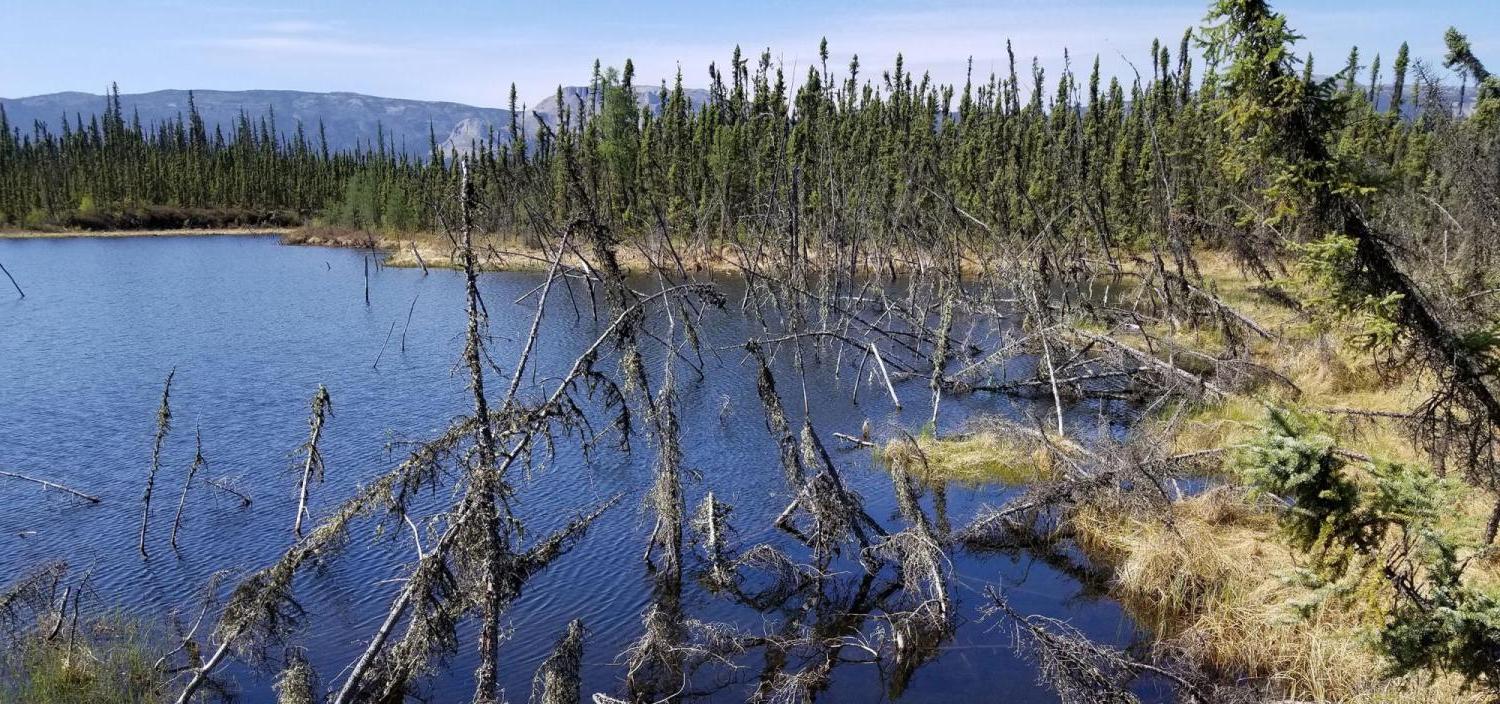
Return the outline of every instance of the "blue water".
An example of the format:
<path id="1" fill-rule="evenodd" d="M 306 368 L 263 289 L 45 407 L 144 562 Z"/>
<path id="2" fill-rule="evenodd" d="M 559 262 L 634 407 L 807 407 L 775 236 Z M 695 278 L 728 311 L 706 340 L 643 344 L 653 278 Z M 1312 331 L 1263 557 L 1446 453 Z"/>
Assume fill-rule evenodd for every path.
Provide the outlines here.
<path id="1" fill-rule="evenodd" d="M 48 560 L 66 559 L 76 575 L 92 575 L 85 613 L 119 608 L 162 625 L 174 609 L 190 621 L 207 577 L 223 569 L 242 575 L 266 564 L 291 544 L 300 464 L 293 451 L 306 439 L 309 402 L 319 383 L 329 387 L 334 409 L 323 435 L 328 480 L 311 491 L 314 519 L 404 456 L 389 443 L 430 437 L 468 410 L 465 372 L 457 366 L 464 327 L 462 279 L 456 272 L 369 267 L 369 306 L 365 302 L 364 252 L 282 246 L 272 237 L 227 237 L 0 240 L 0 259 L 27 291 L 23 300 L 0 288 L 0 469 L 52 479 L 100 496 L 104 503 L 92 506 L 23 482 L 0 480 L 0 573 L 6 580 Z M 606 450 L 588 457 L 566 448 L 518 480 L 516 503 L 531 536 L 540 536 L 617 491 L 627 495 L 576 548 L 535 579 L 504 617 L 510 637 L 501 645 L 502 683 L 512 700 L 526 699 L 535 670 L 571 618 L 586 624 L 584 692 L 622 693 L 622 651 L 639 635 L 651 588 L 640 559 L 651 524 L 641 504 L 652 461 L 650 445 L 637 437 L 633 456 Z M 1012 653 L 1010 630 L 979 618 L 984 586 L 1001 584 L 1018 610 L 1065 619 L 1091 637 L 1125 647 L 1137 632 L 1120 608 L 1060 569 L 1026 554 L 958 555 L 952 556 L 961 624 L 939 657 L 920 667 L 898 701 L 1055 701 L 1028 661 Z M 794 554 L 798 544 L 769 525 L 791 498 L 755 392 L 753 363 L 735 346 L 762 329 L 740 311 L 732 280 L 729 307 L 705 317 L 706 354 L 707 379 L 680 365 L 677 372 L 687 465 L 702 475 L 686 487 L 690 511 L 708 490 L 732 506 L 736 548 L 768 541 Z M 309 616 L 290 644 L 303 649 L 328 682 L 355 659 L 384 613 L 413 554 L 410 535 L 375 536 L 356 530 L 347 552 L 298 578 L 298 595 Z M 865 386 L 854 405 L 851 360 L 842 359 L 840 379 L 826 357 L 809 371 L 809 411 L 830 449 L 833 431 L 855 434 L 868 417 L 879 436 L 924 425 L 931 413 L 925 379 L 898 383 L 906 408 L 896 411 L 880 386 Z M 541 283 L 540 273 L 485 274 L 480 285 L 491 317 L 490 353 L 499 369 L 510 370 L 531 318 L 531 302 L 512 302 Z M 542 368 L 523 387 L 533 397 L 599 333 L 587 303 L 554 297 L 537 351 Z M 154 500 L 149 560 L 135 551 L 141 500 L 163 378 L 174 368 L 173 421 Z M 834 452 L 846 483 L 863 496 L 870 514 L 893 530 L 900 527 L 888 479 L 862 450 Z M 683 601 L 690 619 L 729 622 L 751 633 L 775 630 L 786 611 L 756 612 L 687 581 Z M 252 495 L 251 507 L 201 483 L 193 485 L 176 552 L 167 545 L 173 515 L 197 433 L 201 433 L 208 477 Z M 877 701 L 889 698 L 885 675 L 871 663 L 837 666 L 823 701 Z M 1050 410 L 979 394 L 945 400 L 938 430 L 956 430 L 971 413 L 1043 414 Z M 443 673 L 424 686 L 432 701 L 468 700 L 473 643 L 466 640 Z M 1014 488 L 953 486 L 947 492 L 953 525 L 965 524 L 983 504 L 1000 503 Z M 709 679 L 729 683 L 704 698 L 739 702 L 753 689 L 764 658 L 752 651 L 737 670 L 720 669 Z M 271 675 L 236 663 L 226 670 L 243 702 L 272 702 Z M 778 383 L 796 425 L 801 394 L 783 354 Z M 434 509 L 450 499 L 441 489 L 424 506 Z M 1165 696 L 1142 685 L 1147 699 Z"/>

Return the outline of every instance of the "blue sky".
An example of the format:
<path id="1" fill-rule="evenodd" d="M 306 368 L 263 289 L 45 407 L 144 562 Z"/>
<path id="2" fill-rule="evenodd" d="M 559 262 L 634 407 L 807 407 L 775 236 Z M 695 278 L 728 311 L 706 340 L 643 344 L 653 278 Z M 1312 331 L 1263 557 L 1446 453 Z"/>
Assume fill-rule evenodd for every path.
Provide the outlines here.
<path id="1" fill-rule="evenodd" d="M 1107 73 L 1131 75 L 1122 55 L 1139 64 L 1153 37 L 1160 37 L 1174 46 L 1185 28 L 1199 25 L 1208 1 L 1020 0 L 849 3 L 823 0 L 604 2 L 466 0 L 443 2 L 227 0 L 0 0 L 0 96 L 12 97 L 68 90 L 100 92 L 114 79 L 125 93 L 171 88 L 343 90 L 379 95 L 503 106 L 512 80 L 524 101 L 535 102 L 559 85 L 585 83 L 594 58 L 617 65 L 632 57 L 642 83 L 671 77 L 680 63 L 687 85 L 704 86 L 709 61 L 723 62 L 737 43 L 753 54 L 768 46 L 793 76 L 800 77 L 816 58 L 819 37 L 828 36 L 833 63 L 843 66 L 855 52 L 868 73 L 889 66 L 897 51 L 904 52 L 907 66 L 946 81 L 962 82 L 965 62 L 972 55 L 977 75 L 1004 68 L 1004 41 L 1011 38 L 1023 67 L 1035 55 L 1053 76 L 1066 46 L 1083 72 L 1098 53 Z M 1387 68 L 1400 41 L 1410 41 L 1414 56 L 1440 65 L 1443 30 L 1452 23 L 1468 33 L 1478 56 L 1500 67 L 1500 1 L 1289 0 L 1278 3 L 1324 70 L 1341 67 L 1350 45 L 1359 44 L 1366 59 L 1379 51 Z"/>

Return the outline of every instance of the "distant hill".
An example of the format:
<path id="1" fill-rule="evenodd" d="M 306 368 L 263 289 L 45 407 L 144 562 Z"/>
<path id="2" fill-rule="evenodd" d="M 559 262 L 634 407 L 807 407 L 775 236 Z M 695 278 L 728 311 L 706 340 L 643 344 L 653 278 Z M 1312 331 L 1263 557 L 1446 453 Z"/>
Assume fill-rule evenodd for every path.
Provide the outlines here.
<path id="1" fill-rule="evenodd" d="M 444 151 L 467 152 L 472 142 L 486 140 L 492 129 L 500 142 L 509 141 L 510 110 L 448 102 L 408 100 L 342 92 L 321 93 L 277 90 L 216 91 L 195 89 L 192 96 L 211 134 L 217 125 L 229 136 L 242 110 L 256 122 L 274 112 L 277 132 L 290 135 L 300 122 L 310 141 L 316 143 L 319 120 L 324 124 L 330 150 L 348 150 L 363 145 L 374 145 L 382 130 L 388 143 L 418 158 L 428 155 L 429 130 L 436 135 Z M 60 132 L 60 120 L 76 121 L 80 116 L 85 124 L 105 108 L 105 96 L 75 91 L 0 100 L 11 125 L 28 134 L 36 121 L 44 122 L 52 132 Z M 120 96 L 127 119 L 134 113 L 147 125 L 187 115 L 188 90 L 165 90 Z M 534 111 L 550 124 L 555 124 L 558 110 L 554 93 L 543 98 L 526 111 L 529 119 Z M 591 102 L 591 89 L 586 86 L 564 87 L 564 99 L 570 108 Z M 659 86 L 637 86 L 637 102 L 655 111 L 660 110 Z M 694 110 L 701 108 L 710 99 L 707 89 L 684 89 Z M 1441 100 L 1452 109 L 1458 102 L 1457 86 L 1443 86 Z M 1390 87 L 1381 86 L 1376 99 L 1382 109 L 1389 102 Z M 1464 97 L 1463 112 L 1472 111 L 1474 92 L 1471 88 Z M 526 134 L 533 139 L 538 131 L 528 118 Z M 1402 112 L 1408 118 L 1412 117 L 1409 99 Z"/>
<path id="2" fill-rule="evenodd" d="M 427 156 L 430 132 L 436 135 L 444 150 L 466 152 L 473 141 L 486 139 L 492 128 L 498 141 L 509 141 L 510 110 L 447 102 L 408 100 L 342 92 L 320 93 L 280 90 L 221 91 L 193 90 L 193 99 L 211 135 L 217 125 L 229 138 L 242 111 L 258 124 L 260 118 L 274 113 L 277 132 L 290 135 L 300 122 L 309 140 L 316 144 L 319 120 L 323 123 L 330 149 L 345 150 L 375 143 L 382 131 L 388 144 L 415 156 Z M 38 120 L 55 133 L 60 131 L 60 120 L 66 118 L 72 125 L 80 116 L 85 125 L 106 107 L 105 96 L 80 92 L 67 92 L 19 98 L 0 98 L 10 124 L 27 134 Z M 165 90 L 121 95 L 121 105 L 128 121 L 134 113 L 147 125 L 188 115 L 188 90 Z M 555 96 L 548 96 L 527 112 L 537 112 L 549 123 L 555 122 Z M 657 88 L 637 88 L 639 104 L 659 110 Z M 578 96 L 588 102 L 589 87 L 568 87 L 563 90 L 571 102 Z M 687 91 L 695 109 L 707 101 L 708 91 L 695 89 Z M 528 124 L 527 135 L 536 135 L 535 124 Z"/>
<path id="3" fill-rule="evenodd" d="M 1471 114 L 1475 106 L 1476 92 L 1473 86 L 1469 86 L 1462 96 L 1463 105 L 1459 106 L 1460 92 L 1459 86 L 1446 84 L 1439 87 L 1437 98 L 1445 107 L 1447 111 L 1465 115 Z M 1388 110 L 1394 87 L 1389 84 L 1377 86 L 1375 102 L 1377 110 L 1384 112 Z M 1402 118 L 1411 119 L 1417 117 L 1417 111 L 1413 109 L 1412 96 L 1413 85 L 1407 84 L 1401 110 Z M 1431 98 L 1424 88 L 1420 98 L 1424 105 Z M 1368 85 L 1358 86 L 1359 90 L 1368 92 Z"/>
<path id="4" fill-rule="evenodd" d="M 594 91 L 588 86 L 571 86 L 563 88 L 564 101 L 568 108 L 576 110 L 580 104 L 587 106 L 592 103 Z M 650 108 L 654 114 L 661 109 L 660 86 L 635 86 L 635 91 L 638 104 Z M 684 93 L 691 108 L 696 111 L 708 103 L 710 95 L 707 89 L 684 88 Z M 548 118 L 558 114 L 557 95 L 553 93 L 540 101 L 531 110 Z"/>
<path id="5" fill-rule="evenodd" d="M 216 125 L 232 136 L 234 124 L 242 111 L 256 121 L 274 112 L 277 131 L 288 135 L 301 123 L 309 139 L 316 142 L 319 120 L 323 122 L 330 149 L 343 150 L 374 143 L 382 129 L 388 141 L 414 155 L 427 153 L 430 127 L 442 141 L 461 123 L 469 119 L 482 124 L 509 125 L 509 110 L 476 107 L 457 103 L 395 99 L 340 92 L 329 93 L 271 90 L 229 91 L 195 90 L 192 97 L 211 134 Z M 59 131 L 59 121 L 65 116 L 72 123 L 80 114 L 85 125 L 105 108 L 105 96 L 79 92 L 68 92 L 14 99 L 0 99 L 11 124 L 27 132 L 36 120 L 47 124 L 52 131 Z M 188 90 L 167 90 L 121 96 L 122 109 L 128 120 L 136 112 L 144 125 L 174 119 L 188 112 Z"/>

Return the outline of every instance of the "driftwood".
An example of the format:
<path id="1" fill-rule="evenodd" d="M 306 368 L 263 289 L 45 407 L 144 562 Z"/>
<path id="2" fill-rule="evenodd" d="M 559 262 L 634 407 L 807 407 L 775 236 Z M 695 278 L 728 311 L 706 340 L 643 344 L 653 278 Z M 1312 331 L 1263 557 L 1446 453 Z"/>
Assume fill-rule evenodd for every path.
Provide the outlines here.
<path id="1" fill-rule="evenodd" d="M 860 447 L 876 448 L 879 446 L 870 441 L 842 433 L 835 432 L 831 435 L 836 438 Z"/>
<path id="2" fill-rule="evenodd" d="M 73 495 L 95 504 L 102 503 L 99 497 L 84 493 L 66 486 L 49 481 L 17 473 L 5 471 L 0 471 L 0 476 L 31 482 L 41 485 L 47 488 L 59 490 Z"/>

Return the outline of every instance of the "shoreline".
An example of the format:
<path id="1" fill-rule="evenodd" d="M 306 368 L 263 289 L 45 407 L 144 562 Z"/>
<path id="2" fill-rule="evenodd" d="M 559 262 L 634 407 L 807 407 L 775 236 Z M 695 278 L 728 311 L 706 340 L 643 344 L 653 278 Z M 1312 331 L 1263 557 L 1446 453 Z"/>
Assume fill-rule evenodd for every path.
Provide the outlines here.
<path id="1" fill-rule="evenodd" d="M 443 235 L 431 232 L 380 234 L 336 228 L 306 226 L 290 230 L 283 235 L 282 244 L 293 246 L 318 246 L 355 249 L 376 249 L 385 254 L 384 265 L 411 269 L 461 269 L 462 265 L 455 257 L 455 249 Z M 550 268 L 552 253 L 533 245 L 528 237 L 513 233 L 482 233 L 476 235 L 475 250 L 478 270 L 490 272 L 544 272 Z M 689 273 L 738 274 L 741 270 L 730 258 L 731 246 L 722 244 L 707 248 L 682 247 L 669 265 L 680 263 Z M 620 246 L 616 252 L 618 264 L 627 275 L 649 274 L 655 269 L 649 257 L 638 247 Z M 590 266 L 570 251 L 561 261 L 562 270 L 578 272 Z"/>
<path id="2" fill-rule="evenodd" d="M 147 229 L 131 230 L 89 230 L 73 229 L 45 230 L 20 228 L 0 229 L 0 240 L 38 240 L 79 238 L 108 239 L 140 237 L 278 236 L 282 245 L 379 250 L 384 256 L 383 265 L 401 268 L 461 269 L 441 235 L 434 233 L 381 234 L 316 226 L 268 227 Z M 550 254 L 530 244 L 521 236 L 486 233 L 479 236 L 478 263 L 480 271 L 546 272 L 550 265 Z M 721 247 L 716 251 L 679 252 L 684 267 L 693 272 L 731 274 L 740 271 L 725 255 L 728 247 Z M 620 266 L 628 274 L 649 273 L 653 268 L 646 256 L 636 248 L 622 248 L 618 253 Z M 564 268 L 582 268 L 583 263 L 570 253 L 561 261 Z"/>
<path id="3" fill-rule="evenodd" d="M 375 233 L 337 227 L 303 225 L 294 227 L 243 227 L 110 230 L 0 228 L 0 240 L 91 238 L 104 239 L 141 237 L 278 236 L 282 245 L 376 250 L 385 255 L 381 264 L 399 268 L 461 270 L 462 264 L 454 258 L 454 250 L 442 234 L 432 232 Z M 639 247 L 620 246 L 616 253 L 620 268 L 628 275 L 647 275 L 657 270 L 650 257 L 658 256 L 669 269 L 681 265 L 689 274 L 740 275 L 743 268 L 734 260 L 736 248 L 728 243 L 695 246 L 683 243 L 673 252 L 649 255 Z M 545 272 L 551 265 L 551 253 L 532 244 L 524 234 L 478 233 L 476 240 L 477 269 L 488 272 Z M 863 259 L 857 267 L 862 271 L 913 271 L 912 261 L 885 262 Z M 590 267 L 570 251 L 561 261 L 562 269 L 577 272 Z M 962 265 L 966 273 L 978 272 L 970 261 Z"/>
<path id="4" fill-rule="evenodd" d="M 0 240 L 88 238 L 169 237 L 232 236 L 285 236 L 292 233 L 296 228 L 276 227 L 243 227 L 239 228 L 188 228 L 166 229 L 116 230 L 50 230 L 0 229 Z"/>

